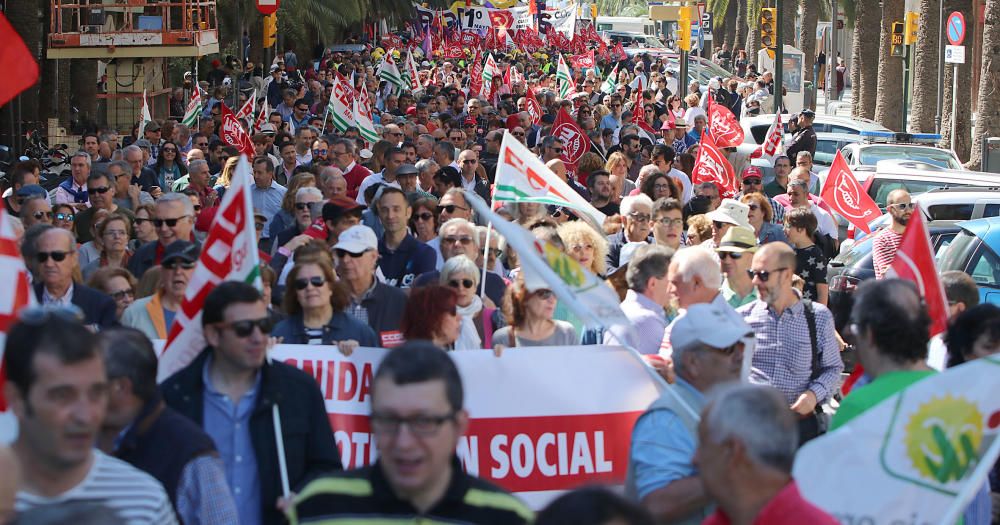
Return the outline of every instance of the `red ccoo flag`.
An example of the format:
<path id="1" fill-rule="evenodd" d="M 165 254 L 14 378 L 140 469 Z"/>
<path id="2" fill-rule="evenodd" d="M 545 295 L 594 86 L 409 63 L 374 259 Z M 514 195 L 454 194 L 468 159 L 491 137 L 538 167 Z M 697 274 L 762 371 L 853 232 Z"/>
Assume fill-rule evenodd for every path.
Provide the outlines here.
<path id="1" fill-rule="evenodd" d="M 697 159 L 692 174 L 692 183 L 696 185 L 705 182 L 713 183 L 719 188 L 721 198 L 732 198 L 738 192 L 738 185 L 734 169 L 723 153 L 717 146 L 709 133 L 703 132 Z"/>
<path id="2" fill-rule="evenodd" d="M 846 219 L 857 228 L 862 230 L 866 233 L 872 233 L 868 223 L 883 214 L 877 205 L 861 186 L 838 150 L 835 158 L 830 169 L 821 193 L 821 198 L 835 211 Z"/>
<path id="3" fill-rule="evenodd" d="M 8 283 L 0 289 L 0 411 L 6 410 L 6 401 L 3 395 L 3 386 L 6 379 L 3 356 L 5 344 L 5 334 L 17 320 L 19 310 L 34 303 L 34 299 L 28 279 L 28 274 L 24 261 L 21 256 L 11 217 L 4 209 L 0 208 L 0 273 L 6 277 Z"/>
<path id="4" fill-rule="evenodd" d="M 935 265 L 934 253 L 922 214 L 918 212 L 912 215 L 905 229 L 894 259 L 889 271 L 889 275 L 915 282 L 927 306 L 932 322 L 930 333 L 931 337 L 945 331 L 947 327 L 948 315 L 948 302 Z"/>
<path id="5" fill-rule="evenodd" d="M 219 134 L 221 139 L 227 144 L 234 146 L 249 158 L 254 158 L 255 154 L 255 150 L 251 138 L 230 108 L 220 101 L 221 109 L 221 129 Z"/>
<path id="6" fill-rule="evenodd" d="M 4 42 L 0 47 L 0 71 L 4 72 L 6 80 L 0 83 L 0 106 L 4 105 L 20 93 L 35 83 L 39 77 L 39 67 L 34 57 L 20 36 L 11 25 L 4 14 L 0 11 L 0 42 Z"/>

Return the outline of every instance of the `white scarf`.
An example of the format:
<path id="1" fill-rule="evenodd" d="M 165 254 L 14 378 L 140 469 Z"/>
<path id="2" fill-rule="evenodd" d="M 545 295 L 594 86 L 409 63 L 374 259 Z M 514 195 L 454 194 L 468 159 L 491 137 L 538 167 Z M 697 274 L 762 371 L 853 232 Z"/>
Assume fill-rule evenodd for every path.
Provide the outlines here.
<path id="1" fill-rule="evenodd" d="M 483 307 L 482 299 L 478 296 L 473 296 L 472 302 L 467 306 L 457 306 L 457 313 L 462 317 L 459 337 L 455 342 L 454 347 L 456 350 L 477 349 L 482 349 L 482 342 L 475 325 L 474 319 L 477 314 L 479 314 Z"/>

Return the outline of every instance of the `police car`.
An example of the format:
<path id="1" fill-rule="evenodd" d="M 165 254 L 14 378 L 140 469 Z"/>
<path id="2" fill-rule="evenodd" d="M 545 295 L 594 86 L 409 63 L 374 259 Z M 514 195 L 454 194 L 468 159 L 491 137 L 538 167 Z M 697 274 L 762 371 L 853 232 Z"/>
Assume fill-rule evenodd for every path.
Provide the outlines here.
<path id="1" fill-rule="evenodd" d="M 935 146 L 942 139 L 940 134 L 914 134 L 875 130 L 865 130 L 860 132 L 861 141 L 845 145 L 840 151 L 850 167 L 876 165 L 881 160 L 900 160 L 920 162 L 951 170 L 965 170 L 955 151 Z"/>

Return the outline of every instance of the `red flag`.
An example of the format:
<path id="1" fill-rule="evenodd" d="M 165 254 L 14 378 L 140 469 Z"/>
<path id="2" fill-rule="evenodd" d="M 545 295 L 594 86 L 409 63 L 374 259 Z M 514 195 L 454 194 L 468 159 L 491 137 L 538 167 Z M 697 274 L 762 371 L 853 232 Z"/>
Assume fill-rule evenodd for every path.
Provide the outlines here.
<path id="1" fill-rule="evenodd" d="M 7 285 L 0 289 L 0 293 L 3 297 L 0 301 L 0 411 L 6 410 L 6 402 L 3 395 L 3 385 L 6 378 L 3 366 L 3 355 L 5 344 L 5 334 L 16 321 L 20 309 L 30 305 L 35 301 L 28 279 L 28 273 L 21 255 L 11 218 L 4 209 L 0 208 L 0 271 L 5 277 Z"/>
<path id="2" fill-rule="evenodd" d="M 542 115 L 541 106 L 534 93 L 534 90 L 530 88 L 526 90 L 526 100 L 527 112 L 531 115 L 532 123 L 536 125 L 540 122 Z"/>
<path id="3" fill-rule="evenodd" d="M 655 141 L 656 135 L 657 132 L 647 123 L 644 117 L 644 109 L 642 94 L 644 87 L 640 76 L 635 92 L 633 105 L 632 109 L 633 113 L 633 123 L 637 125 L 642 130 L 652 135 L 651 140 Z"/>
<path id="4" fill-rule="evenodd" d="M 857 228 L 862 230 L 866 233 L 872 233 L 868 222 L 882 215 L 881 211 L 878 206 L 861 186 L 847 164 L 840 151 L 837 151 L 835 158 L 830 169 L 821 193 L 821 197 L 831 208 L 850 222 Z"/>
<path id="5" fill-rule="evenodd" d="M 692 183 L 695 185 L 707 182 L 713 183 L 719 188 L 721 198 L 731 198 L 736 195 L 738 188 L 735 171 L 722 152 L 716 145 L 708 133 L 703 132 L 700 143 L 698 157 L 692 173 Z"/>
<path id="6" fill-rule="evenodd" d="M 235 115 L 225 104 L 220 102 L 221 106 L 221 124 L 220 137 L 225 143 L 236 147 L 242 153 L 246 155 L 250 158 L 254 158 L 255 152 L 251 137 L 244 129 Z"/>
<path id="7" fill-rule="evenodd" d="M 483 79 L 482 75 L 483 71 L 483 60 L 481 54 L 481 50 L 477 48 L 476 53 L 472 61 L 469 71 L 470 75 L 469 94 L 470 97 L 479 95 L 483 86 Z"/>
<path id="8" fill-rule="evenodd" d="M 564 108 L 560 108 L 551 130 L 550 134 L 562 140 L 564 144 L 563 152 L 561 158 L 565 163 L 575 165 L 591 147 L 590 139 L 576 121 L 568 114 Z"/>
<path id="9" fill-rule="evenodd" d="M 718 147 L 722 148 L 731 147 L 736 147 L 743 143 L 745 134 L 739 122 L 731 111 L 722 104 L 715 103 L 711 103 L 708 111 L 709 127 L 710 132 Z"/>
<path id="10" fill-rule="evenodd" d="M 247 101 L 239 110 L 236 114 L 236 118 L 241 120 L 246 118 L 252 115 L 256 101 L 256 92 L 254 92 L 254 96 L 250 97 Z"/>
<path id="11" fill-rule="evenodd" d="M 926 226 L 918 209 L 910 218 L 902 237 L 889 273 L 896 277 L 915 282 L 926 304 L 932 323 L 929 335 L 932 337 L 946 330 L 948 318 L 948 302 L 935 265 L 934 253 Z"/>
<path id="12" fill-rule="evenodd" d="M 11 25 L 4 14 L 0 11 L 0 42 L 5 42 L 0 47 L 0 71 L 4 72 L 6 80 L 0 83 L 0 108 L 20 93 L 35 83 L 39 77 L 39 67 L 34 57 L 20 36 Z"/>
<path id="13" fill-rule="evenodd" d="M 612 58 L 617 61 L 623 61 L 628 59 L 627 53 L 625 52 L 621 42 L 616 42 L 612 50 Z"/>

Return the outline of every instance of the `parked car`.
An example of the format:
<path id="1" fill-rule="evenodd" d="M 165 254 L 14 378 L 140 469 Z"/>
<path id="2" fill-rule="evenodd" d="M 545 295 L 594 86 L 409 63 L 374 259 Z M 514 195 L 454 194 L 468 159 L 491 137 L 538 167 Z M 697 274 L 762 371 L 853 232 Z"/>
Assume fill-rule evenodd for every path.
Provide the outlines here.
<path id="1" fill-rule="evenodd" d="M 850 250 L 837 256 L 828 263 L 827 280 L 829 288 L 828 306 L 833 314 L 837 330 L 842 331 L 847 324 L 853 304 L 853 295 L 858 285 L 864 281 L 875 277 L 872 248 L 874 240 L 874 233 L 855 242 Z M 959 233 L 961 229 L 956 223 L 948 221 L 937 221 L 927 223 L 932 245 L 936 254 L 941 254 Z"/>
<path id="2" fill-rule="evenodd" d="M 940 271 L 956 270 L 965 272 L 971 276 L 979 288 L 980 302 L 1000 305 L 1000 216 L 966 221 L 956 224 L 961 229 L 941 255 L 938 267 Z"/>
<path id="3" fill-rule="evenodd" d="M 841 151 L 849 166 L 874 165 L 883 160 L 907 160 L 923 162 L 942 168 L 953 170 L 965 170 L 954 150 L 937 147 L 933 142 L 935 138 L 940 139 L 940 135 L 932 134 L 926 134 L 927 139 L 908 134 L 899 134 L 891 132 L 866 131 L 861 133 L 862 140 L 845 146 Z"/>
<path id="4" fill-rule="evenodd" d="M 961 186 L 988 187 L 1000 186 L 1000 175 L 989 173 L 947 169 L 923 162 L 911 160 L 884 160 L 878 162 L 873 169 L 862 167 L 852 170 L 867 192 L 884 211 L 887 196 L 892 191 L 899 188 L 904 188 L 913 196 L 925 193 L 936 188 Z"/>
<path id="5" fill-rule="evenodd" d="M 817 145 L 814 157 L 814 164 L 821 167 L 829 168 L 832 164 L 837 152 L 843 150 L 846 146 L 859 143 L 862 140 L 858 134 L 842 133 L 819 132 L 817 135 Z"/>

